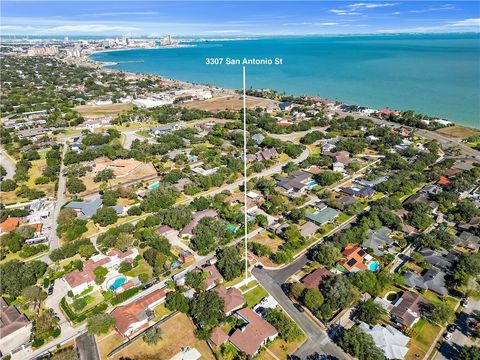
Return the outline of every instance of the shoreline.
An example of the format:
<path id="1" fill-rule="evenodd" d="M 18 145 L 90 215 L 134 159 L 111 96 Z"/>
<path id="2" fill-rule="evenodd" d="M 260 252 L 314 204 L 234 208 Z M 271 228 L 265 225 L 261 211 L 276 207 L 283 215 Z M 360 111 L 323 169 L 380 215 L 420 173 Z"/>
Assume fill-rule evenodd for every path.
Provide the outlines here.
<path id="1" fill-rule="evenodd" d="M 223 86 L 212 84 L 195 83 L 191 81 L 187 80 L 183 80 L 171 78 L 158 74 L 147 72 L 137 71 L 139 72 L 128 71 L 120 69 L 109 68 L 109 66 L 116 66 L 122 64 L 115 62 L 105 62 L 98 60 L 92 59 L 92 55 L 99 53 L 103 53 L 112 51 L 120 51 L 139 50 L 144 48 L 135 48 L 133 49 L 124 49 L 104 50 L 92 53 L 87 57 L 87 61 L 100 66 L 98 67 L 110 71 L 117 71 L 122 72 L 126 74 L 143 74 L 160 78 L 165 80 L 174 81 L 185 84 L 193 86 L 198 85 L 210 86 L 214 85 L 218 89 L 225 91 L 236 91 L 239 89 L 232 89 L 223 87 Z M 458 123 L 452 120 L 448 120 L 452 125 L 437 129 L 432 131 L 435 131 L 446 128 L 450 128 L 455 126 L 470 130 L 474 132 L 480 132 L 480 119 L 479 122 L 479 126 L 478 128 L 471 126 Z M 186 47 L 195 47 L 195 45 L 188 46 L 166 47 L 161 48 L 164 49 L 177 48 Z M 148 50 L 160 49 L 160 47 L 152 47 L 144 49 Z M 345 104 L 342 100 L 334 100 L 342 103 L 340 104 Z M 362 106 L 357 104 L 349 104 L 351 105 Z M 427 114 L 423 114 L 430 117 L 434 117 Z M 304 94 L 305 97 L 309 94 Z M 408 111 L 406 110 L 398 110 L 401 111 Z M 328 96 L 324 98 L 329 99 Z M 453 138 L 455 136 L 449 135 Z M 440 115 L 438 118 L 441 119 Z"/>

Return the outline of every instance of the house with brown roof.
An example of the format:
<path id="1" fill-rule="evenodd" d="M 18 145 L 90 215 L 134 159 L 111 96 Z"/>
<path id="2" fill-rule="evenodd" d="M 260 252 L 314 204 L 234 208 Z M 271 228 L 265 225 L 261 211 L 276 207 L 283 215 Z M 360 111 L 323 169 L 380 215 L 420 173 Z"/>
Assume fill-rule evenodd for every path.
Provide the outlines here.
<path id="1" fill-rule="evenodd" d="M 2 235 L 10 232 L 14 230 L 18 227 L 19 223 L 19 218 L 17 217 L 9 217 L 1 223 L 0 224 L 0 235 Z"/>
<path id="2" fill-rule="evenodd" d="M 301 280 L 305 287 L 306 288 L 314 288 L 318 289 L 325 279 L 329 276 L 333 275 L 334 274 L 325 268 L 321 267 L 313 271 L 307 275 Z"/>
<path id="3" fill-rule="evenodd" d="M 395 303 L 394 307 L 390 310 L 390 314 L 395 322 L 407 328 L 411 328 L 421 317 L 422 307 L 426 305 L 427 303 L 420 295 L 414 292 L 410 291 L 405 291 L 399 299 Z"/>
<path id="4" fill-rule="evenodd" d="M 278 331 L 270 324 L 249 308 L 245 308 L 236 312 L 236 316 L 245 322 L 242 327 L 236 330 L 229 339 L 230 343 L 248 356 L 254 356 L 259 350 L 263 346 L 269 341 L 273 341 L 278 335 Z"/>
<path id="5" fill-rule="evenodd" d="M 208 209 L 204 209 L 206 210 L 199 211 L 194 214 L 193 217 L 192 221 L 188 224 L 180 231 L 179 236 L 182 237 L 186 237 L 190 238 L 194 236 L 193 231 L 203 218 L 212 217 L 217 217 L 217 212 L 214 210 Z"/>
<path id="6" fill-rule="evenodd" d="M 13 306 L 9 306 L 3 298 L 0 298 L 0 354 L 4 356 L 19 348 L 23 345 L 29 342 L 32 330 L 32 324 L 25 315 L 21 313 Z"/>
<path id="7" fill-rule="evenodd" d="M 207 277 L 203 282 L 203 283 L 205 290 L 209 290 L 216 286 L 217 284 L 222 283 L 224 279 L 223 277 L 218 270 L 215 265 L 211 265 L 204 268 L 203 267 L 203 271 L 207 273 Z"/>
<path id="8" fill-rule="evenodd" d="M 223 344 L 228 341 L 229 337 L 221 328 L 217 327 L 213 329 L 210 336 L 210 340 L 216 347 L 220 347 Z"/>
<path id="9" fill-rule="evenodd" d="M 152 309 L 165 300 L 166 294 L 164 289 L 158 289 L 134 302 L 127 305 L 119 306 L 114 309 L 111 314 L 115 320 L 115 328 L 123 337 L 128 337 L 142 329 L 148 327 L 150 318 L 153 316 Z"/>
<path id="10" fill-rule="evenodd" d="M 245 304 L 245 300 L 241 292 L 237 288 L 233 287 L 227 288 L 222 285 L 218 285 L 213 289 L 224 301 L 224 310 L 226 315 L 228 316 L 234 311 L 240 308 Z"/>

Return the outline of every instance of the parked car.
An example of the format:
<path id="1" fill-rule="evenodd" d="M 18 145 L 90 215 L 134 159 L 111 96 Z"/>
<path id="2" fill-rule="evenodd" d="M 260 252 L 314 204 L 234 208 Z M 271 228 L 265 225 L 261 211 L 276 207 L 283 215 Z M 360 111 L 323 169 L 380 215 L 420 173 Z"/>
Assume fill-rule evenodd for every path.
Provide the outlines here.
<path id="1" fill-rule="evenodd" d="M 305 311 L 303 307 L 299 304 L 298 303 L 294 303 L 295 308 L 300 312 L 304 312 Z"/>
<path id="2" fill-rule="evenodd" d="M 259 269 L 263 269 L 263 265 L 261 264 L 257 264 L 256 263 L 255 268 Z"/>
<path id="3" fill-rule="evenodd" d="M 453 333 L 456 329 L 456 325 L 455 324 L 451 324 L 447 326 L 447 330 L 449 333 Z"/>
<path id="4" fill-rule="evenodd" d="M 54 290 L 54 283 L 51 283 L 48 289 L 48 295 L 52 295 Z"/>
<path id="5" fill-rule="evenodd" d="M 452 338 L 453 334 L 453 333 L 450 332 L 446 332 L 444 336 L 445 340 L 450 340 Z"/>
<path id="6" fill-rule="evenodd" d="M 461 301 L 461 305 L 464 309 L 465 308 L 469 305 L 469 303 L 468 299 L 462 299 Z"/>

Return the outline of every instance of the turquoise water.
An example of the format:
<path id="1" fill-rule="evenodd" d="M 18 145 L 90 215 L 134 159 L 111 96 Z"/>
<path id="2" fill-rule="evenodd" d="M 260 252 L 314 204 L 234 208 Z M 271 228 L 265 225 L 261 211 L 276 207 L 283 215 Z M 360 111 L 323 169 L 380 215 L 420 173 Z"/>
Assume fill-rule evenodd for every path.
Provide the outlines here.
<path id="1" fill-rule="evenodd" d="M 464 125 L 480 127 L 480 43 L 478 34 L 418 34 L 413 35 L 279 37 L 247 40 L 194 43 L 194 47 L 161 49 L 144 49 L 98 53 L 91 57 L 96 60 L 115 62 L 139 60 L 144 62 L 117 64 L 113 68 L 134 72 L 152 73 L 171 78 L 200 83 L 210 83 L 225 87 L 238 89 L 242 87 L 241 65 L 205 65 L 205 57 L 253 58 L 283 58 L 283 66 L 253 65 L 247 66 L 247 87 L 274 89 L 297 95 L 308 94 L 376 108 L 411 109 L 434 116 L 439 116 Z"/>
<path id="2" fill-rule="evenodd" d="M 112 291 L 114 291 L 118 289 L 120 287 L 125 283 L 127 279 L 124 277 L 119 277 L 118 279 L 117 277 L 113 283 L 109 285 L 109 289 Z"/>
<path id="3" fill-rule="evenodd" d="M 369 264 L 369 270 L 372 271 L 376 271 L 379 267 L 379 263 L 376 261 L 375 261 Z"/>
<path id="4" fill-rule="evenodd" d="M 317 185 L 316 181 L 312 181 L 314 180 L 310 181 L 306 184 L 307 186 L 312 187 Z"/>
<path id="5" fill-rule="evenodd" d="M 149 189 L 154 189 L 158 188 L 159 184 L 158 180 L 157 182 L 153 183 L 154 184 L 149 185 Z"/>

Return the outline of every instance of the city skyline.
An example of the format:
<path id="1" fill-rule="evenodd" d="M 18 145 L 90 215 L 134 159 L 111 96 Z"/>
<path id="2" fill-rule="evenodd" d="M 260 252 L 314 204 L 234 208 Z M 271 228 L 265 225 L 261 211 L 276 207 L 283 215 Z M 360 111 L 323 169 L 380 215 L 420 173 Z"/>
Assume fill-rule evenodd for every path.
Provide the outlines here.
<path id="1" fill-rule="evenodd" d="M 130 34 L 132 36 L 158 36 L 168 34 L 183 36 L 189 35 L 238 37 L 256 35 L 296 35 L 394 33 L 420 32 L 425 33 L 478 32 L 480 28 L 479 6 L 477 2 L 461 1 L 424 1 L 420 2 L 406 1 L 368 1 L 286 2 L 186 1 L 148 2 L 115 2 L 115 8 L 110 1 L 94 2 L 84 2 L 4 1 L 1 6 L 2 12 L 0 29 L 3 35 L 27 35 L 48 36 L 63 35 L 106 36 Z"/>

